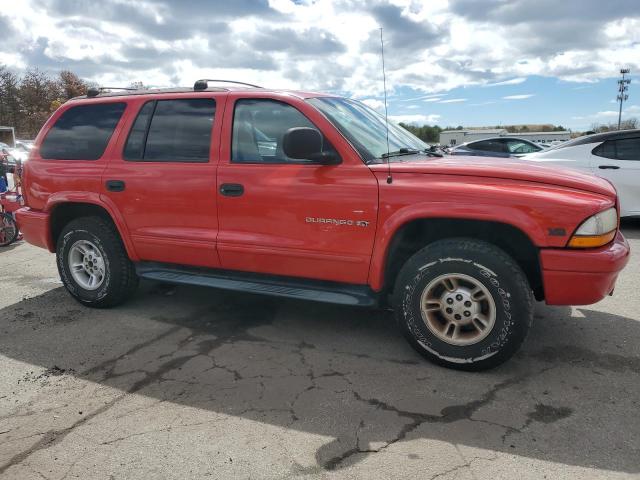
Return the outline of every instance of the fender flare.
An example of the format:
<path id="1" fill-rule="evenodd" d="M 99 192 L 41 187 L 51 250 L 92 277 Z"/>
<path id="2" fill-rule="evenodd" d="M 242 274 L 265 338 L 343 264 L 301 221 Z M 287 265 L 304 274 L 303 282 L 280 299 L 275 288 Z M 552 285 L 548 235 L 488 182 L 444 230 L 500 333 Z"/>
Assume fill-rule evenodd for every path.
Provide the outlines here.
<path id="1" fill-rule="evenodd" d="M 415 220 L 442 219 L 482 221 L 501 223 L 515 228 L 523 233 L 534 245 L 539 247 L 544 245 L 546 240 L 544 229 L 528 215 L 516 208 L 505 206 L 498 208 L 494 205 L 472 204 L 459 204 L 453 205 L 443 202 L 427 202 L 408 205 L 398 210 L 388 218 L 378 228 L 370 266 L 368 283 L 374 291 L 381 291 L 384 286 L 384 279 L 390 246 L 393 239 L 402 227 Z"/>
<path id="2" fill-rule="evenodd" d="M 123 217 L 113 202 L 108 198 L 98 193 L 90 192 L 60 191 L 53 194 L 48 198 L 44 207 L 44 211 L 51 214 L 55 208 L 63 204 L 80 204 L 78 203 L 91 204 L 100 207 L 105 210 L 113 222 L 122 240 L 129 258 L 133 261 L 138 261 L 139 259 L 130 237 L 128 228 Z"/>

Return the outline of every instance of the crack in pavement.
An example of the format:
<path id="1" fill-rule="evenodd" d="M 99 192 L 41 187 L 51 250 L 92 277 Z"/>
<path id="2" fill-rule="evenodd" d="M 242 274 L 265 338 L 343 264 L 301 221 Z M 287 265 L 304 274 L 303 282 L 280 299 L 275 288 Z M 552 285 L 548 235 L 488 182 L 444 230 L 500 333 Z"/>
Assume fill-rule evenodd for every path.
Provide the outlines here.
<path id="1" fill-rule="evenodd" d="M 46 449 L 60 442 L 70 433 L 76 428 L 86 423 L 90 420 L 108 410 L 127 394 L 123 393 L 90 414 L 85 416 L 68 427 L 58 430 L 50 430 L 44 433 L 44 436 L 29 448 L 15 455 L 4 464 L 0 466 L 0 475 L 4 474 L 7 470 L 13 466 L 21 463 L 35 453 L 41 450 Z"/>
<path id="2" fill-rule="evenodd" d="M 362 449 L 359 445 L 359 440 L 357 436 L 355 446 L 325 461 L 321 459 L 321 449 L 316 452 L 316 458 L 325 470 L 334 470 L 342 467 L 343 463 L 355 455 L 377 453 L 402 440 L 409 434 L 424 424 L 429 423 L 436 423 L 447 424 L 462 420 L 476 421 L 470 417 L 482 407 L 492 402 L 500 391 L 522 382 L 532 376 L 541 374 L 553 367 L 549 367 L 534 373 L 528 373 L 511 378 L 496 384 L 479 399 L 462 404 L 444 407 L 438 415 L 427 414 L 402 410 L 390 404 L 375 398 L 363 398 L 357 392 L 353 391 L 355 399 L 381 410 L 392 412 L 403 418 L 411 420 L 402 427 L 396 436 L 377 449 Z M 482 422 L 505 428 L 516 430 L 511 427 L 483 420 Z"/>
<path id="3" fill-rule="evenodd" d="M 42 433 L 43 437 L 30 447 L 15 455 L 2 465 L 0 467 L 0 475 L 13 466 L 21 463 L 35 453 L 41 450 L 47 449 L 59 443 L 70 433 L 75 429 L 85 424 L 90 420 L 108 410 L 128 394 L 133 393 L 156 380 L 159 375 L 147 375 L 146 377 L 132 385 L 130 389 L 112 399 L 101 407 L 73 423 L 72 425 L 62 429 L 52 429 L 46 432 Z M 108 369 L 104 379 L 107 379 L 114 369 L 118 361 L 146 347 L 183 329 L 180 325 L 170 329 L 144 342 L 137 344 L 118 357 L 106 360 L 84 372 L 82 376 L 89 376 L 102 370 Z M 174 360 L 168 363 L 174 364 Z"/>
<path id="4" fill-rule="evenodd" d="M 122 354 L 104 361 L 84 371 L 80 376 L 89 378 L 98 373 L 102 374 L 101 382 L 136 372 L 141 372 L 145 374 L 143 378 L 133 383 L 126 391 L 112 399 L 104 405 L 64 429 L 52 429 L 43 433 L 43 437 L 30 447 L 16 454 L 0 467 L 0 475 L 13 466 L 21 463 L 35 453 L 49 448 L 61 442 L 68 434 L 97 416 L 107 411 L 123 398 L 130 394 L 135 393 L 147 386 L 161 380 L 167 372 L 180 368 L 190 360 L 200 355 L 207 355 L 220 346 L 238 340 L 263 340 L 246 333 L 248 329 L 259 324 L 266 323 L 264 318 L 257 321 L 253 319 L 242 324 L 223 320 L 217 324 L 217 338 L 199 342 L 195 353 L 170 359 L 151 372 L 138 369 L 132 371 L 116 374 L 114 371 L 119 361 L 124 359 L 155 343 L 171 336 L 182 330 L 187 330 L 192 333 L 188 337 L 177 342 L 172 352 L 167 355 L 171 357 L 192 340 L 194 331 L 191 327 L 205 315 L 212 311 L 218 313 L 214 306 L 200 309 L 182 319 L 179 324 L 145 341 L 135 345 Z M 274 317 L 267 315 L 266 320 L 269 321 Z M 201 335 L 205 332 L 197 332 L 196 336 Z"/>
<path id="5" fill-rule="evenodd" d="M 428 478 L 428 480 L 434 480 L 448 475 L 457 472 L 462 469 L 467 468 L 471 469 L 471 465 L 475 462 L 481 460 L 489 461 L 490 462 L 495 460 L 499 457 L 496 455 L 491 457 L 487 457 L 475 456 L 468 460 L 466 460 L 463 456 L 463 460 L 465 460 L 465 463 L 455 466 L 445 471 L 436 474 Z M 471 473 L 474 479 L 476 478 L 472 471 Z"/>

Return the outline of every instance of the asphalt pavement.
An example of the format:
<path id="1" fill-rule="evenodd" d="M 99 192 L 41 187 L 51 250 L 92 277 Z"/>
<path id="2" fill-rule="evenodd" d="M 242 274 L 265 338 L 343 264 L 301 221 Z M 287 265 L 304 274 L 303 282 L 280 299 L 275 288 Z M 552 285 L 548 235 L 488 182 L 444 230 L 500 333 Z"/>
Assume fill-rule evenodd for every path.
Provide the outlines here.
<path id="1" fill-rule="evenodd" d="M 595 305 L 583 307 L 549 307 L 538 303 L 533 327 L 521 351 L 506 364 L 489 372 L 469 373 L 447 370 L 426 362 L 410 348 L 395 328 L 391 313 L 230 293 L 211 289 L 144 282 L 132 302 L 110 310 L 88 310 L 74 301 L 60 285 L 53 254 L 20 242 L 0 252 L 0 479 L 320 478 L 523 479 L 640 478 L 640 221 L 625 223 L 623 229 L 633 248 L 631 262 L 621 276 L 614 295 Z"/>

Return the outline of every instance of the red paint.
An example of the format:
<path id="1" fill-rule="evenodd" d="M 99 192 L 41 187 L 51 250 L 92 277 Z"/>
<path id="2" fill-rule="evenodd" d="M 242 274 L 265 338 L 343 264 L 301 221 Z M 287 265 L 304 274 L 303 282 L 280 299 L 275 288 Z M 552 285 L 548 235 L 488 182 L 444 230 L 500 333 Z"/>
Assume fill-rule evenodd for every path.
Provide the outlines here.
<path id="1" fill-rule="evenodd" d="M 618 274 L 628 262 L 630 254 L 629 244 L 619 232 L 611 245 L 587 251 L 563 249 L 548 249 L 542 250 L 540 255 L 545 293 L 545 301 L 552 305 L 585 305 L 597 302 L 613 290 Z"/>
<path id="2" fill-rule="evenodd" d="M 101 205 L 113 219 L 133 261 L 147 260 L 363 284 L 379 292 L 382 287 L 389 245 L 397 231 L 409 221 L 426 218 L 447 218 L 481 220 L 505 223 L 521 230 L 539 248 L 547 302 L 555 304 L 579 304 L 595 302 L 611 291 L 618 273 L 628 260 L 629 248 L 620 233 L 611 244 L 599 249 L 580 251 L 565 249 L 570 234 L 589 216 L 617 204 L 615 191 L 607 181 L 572 171 L 478 157 L 427 158 L 418 162 L 392 163 L 393 183 L 386 184 L 387 165 L 365 165 L 353 147 L 306 99 L 317 94 L 260 90 L 240 90 L 136 95 L 71 101 L 61 107 L 43 127 L 26 168 L 25 184 L 28 207 L 18 212 L 18 220 L 28 242 L 53 250 L 49 219 L 55 208 L 71 201 Z M 313 122 L 337 150 L 343 162 L 338 165 L 235 164 L 230 162 L 233 107 L 238 98 L 269 98 L 292 104 Z M 130 128 L 142 104 L 150 99 L 193 98 L 215 98 L 216 107 L 209 163 L 159 163 L 123 161 L 122 152 Z M 50 126 L 65 109 L 74 104 L 105 101 L 126 102 L 128 106 L 101 159 L 94 161 L 42 160 L 37 149 Z M 241 197 L 224 197 L 218 191 L 223 183 L 243 183 L 245 190 Z M 126 181 L 125 192 L 108 192 L 103 185 L 112 178 Z M 564 236 L 549 235 L 549 228 L 566 230 Z M 337 225 L 316 219 L 346 220 L 347 224 Z"/>

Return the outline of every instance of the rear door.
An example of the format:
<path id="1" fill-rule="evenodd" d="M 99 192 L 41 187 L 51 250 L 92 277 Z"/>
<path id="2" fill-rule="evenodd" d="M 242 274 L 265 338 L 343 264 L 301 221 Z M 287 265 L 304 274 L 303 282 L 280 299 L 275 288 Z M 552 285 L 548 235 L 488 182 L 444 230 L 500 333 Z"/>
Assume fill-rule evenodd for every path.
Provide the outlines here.
<path id="1" fill-rule="evenodd" d="M 218 230 L 216 184 L 216 173 L 221 123 L 221 113 L 224 109 L 224 95 L 213 93 L 196 96 L 170 96 L 166 94 L 132 100 L 129 106 L 127 126 L 120 137 L 116 155 L 111 160 L 103 176 L 104 195 L 115 205 L 123 216 L 137 254 L 141 260 L 210 267 L 219 267 L 219 262 L 216 247 L 216 238 Z"/>
<path id="2" fill-rule="evenodd" d="M 640 136 L 606 141 L 594 148 L 591 153 L 591 168 L 594 173 L 611 181 L 618 191 L 621 207 L 621 215 L 640 215 Z"/>

